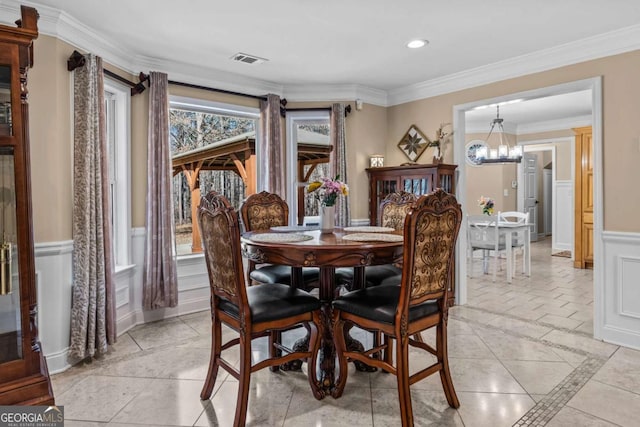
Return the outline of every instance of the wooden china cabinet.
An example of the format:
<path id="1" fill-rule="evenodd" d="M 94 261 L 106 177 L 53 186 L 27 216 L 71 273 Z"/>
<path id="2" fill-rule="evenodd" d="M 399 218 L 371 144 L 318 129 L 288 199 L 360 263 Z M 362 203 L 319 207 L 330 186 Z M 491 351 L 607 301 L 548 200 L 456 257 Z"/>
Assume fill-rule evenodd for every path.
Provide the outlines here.
<path id="1" fill-rule="evenodd" d="M 382 201 L 390 193 L 402 191 L 410 192 L 419 196 L 433 191 L 437 188 L 443 188 L 447 193 L 455 194 L 456 187 L 455 182 L 455 171 L 458 165 L 439 163 L 432 164 L 415 164 L 400 166 L 366 168 L 369 179 L 369 211 L 370 225 L 378 225 L 379 214 L 378 209 Z M 455 265 L 452 271 L 451 284 L 448 294 L 448 304 L 452 307 L 455 303 Z"/>
<path id="2" fill-rule="evenodd" d="M 38 37 L 37 23 L 38 15 L 36 9 L 21 6 L 21 20 L 16 21 L 16 27 L 0 25 L 0 282 L 0 405 L 51 405 L 54 400 L 45 360 L 39 343 L 36 319 L 37 313 L 31 203 L 29 152 L 29 126 L 27 96 L 27 71 L 33 64 L 33 40 Z"/>
<path id="3" fill-rule="evenodd" d="M 438 188 L 442 188 L 449 193 L 455 194 L 455 171 L 458 165 L 438 163 L 436 164 L 414 164 L 401 166 L 366 168 L 369 178 L 369 216 L 371 225 L 377 225 L 378 217 L 378 208 L 383 199 L 390 193 L 404 191 L 419 195 L 427 194 Z"/>

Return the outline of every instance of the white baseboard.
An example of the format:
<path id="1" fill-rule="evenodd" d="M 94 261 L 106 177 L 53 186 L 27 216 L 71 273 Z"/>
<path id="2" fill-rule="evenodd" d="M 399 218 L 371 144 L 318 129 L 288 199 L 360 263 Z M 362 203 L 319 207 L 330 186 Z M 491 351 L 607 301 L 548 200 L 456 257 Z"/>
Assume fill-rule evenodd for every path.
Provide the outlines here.
<path id="1" fill-rule="evenodd" d="M 68 362 L 68 357 L 69 347 L 67 347 L 61 351 L 45 355 L 49 374 L 54 374 L 64 372 L 72 366 Z"/>
<path id="2" fill-rule="evenodd" d="M 370 222 L 368 218 L 363 218 L 365 219 L 352 219 L 351 222 L 351 226 L 366 226 L 370 225 Z"/>

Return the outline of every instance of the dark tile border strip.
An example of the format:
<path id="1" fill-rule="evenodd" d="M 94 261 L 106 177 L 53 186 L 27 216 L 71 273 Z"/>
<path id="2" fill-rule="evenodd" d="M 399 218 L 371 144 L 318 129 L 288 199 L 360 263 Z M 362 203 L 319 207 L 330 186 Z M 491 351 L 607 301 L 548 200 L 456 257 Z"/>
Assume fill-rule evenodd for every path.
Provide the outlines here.
<path id="1" fill-rule="evenodd" d="M 513 427 L 524 427 L 543 426 L 547 424 L 568 402 L 593 376 L 605 363 L 605 359 L 595 358 L 587 358 L 584 362 L 573 371 L 550 392 L 543 398 L 530 410 L 513 425 Z"/>

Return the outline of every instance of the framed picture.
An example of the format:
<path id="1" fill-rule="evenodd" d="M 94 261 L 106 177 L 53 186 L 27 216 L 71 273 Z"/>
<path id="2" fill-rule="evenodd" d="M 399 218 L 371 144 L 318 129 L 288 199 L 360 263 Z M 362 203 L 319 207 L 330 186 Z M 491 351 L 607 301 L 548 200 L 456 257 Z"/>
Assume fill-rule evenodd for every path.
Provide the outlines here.
<path id="1" fill-rule="evenodd" d="M 412 162 L 418 159 L 424 151 L 431 143 L 431 142 L 420 130 L 417 126 L 411 125 L 409 129 L 402 138 L 398 144 L 398 146 L 409 159 Z"/>

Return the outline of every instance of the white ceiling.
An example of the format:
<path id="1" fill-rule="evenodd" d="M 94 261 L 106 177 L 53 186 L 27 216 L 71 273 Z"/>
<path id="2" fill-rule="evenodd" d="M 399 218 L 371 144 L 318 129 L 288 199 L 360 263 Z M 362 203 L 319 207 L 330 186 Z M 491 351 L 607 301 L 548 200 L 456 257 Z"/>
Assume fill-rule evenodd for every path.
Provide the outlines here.
<path id="1" fill-rule="evenodd" d="M 281 0 L 277 1 L 249 0 L 212 1 L 208 0 L 173 1 L 161 0 L 38 0 L 34 5 L 47 6 L 62 11 L 63 21 L 79 21 L 109 44 L 151 64 L 179 63 L 209 70 L 210 75 L 249 78 L 280 85 L 327 85 L 356 84 L 375 90 L 393 90 L 566 44 L 640 23 L 640 0 L 542 0 L 530 1 L 498 0 L 453 0 L 443 1 L 407 0 L 396 2 L 385 0 Z M 232 62 L 229 58 L 238 51 L 269 59 L 265 64 L 253 65 Z M 430 40 L 428 47 L 415 50 L 406 48 L 405 44 L 416 37 Z M 5 0 L 0 3 L 10 3 L 15 0 Z"/>
<path id="2" fill-rule="evenodd" d="M 590 121 L 592 98 L 591 90 L 581 91 L 535 99 L 527 99 L 514 103 L 505 103 L 500 106 L 500 117 L 504 119 L 504 129 L 510 133 L 527 133 L 533 130 L 531 126 L 536 126 L 535 131 L 558 129 L 566 129 L 570 127 L 585 125 L 590 123 L 583 123 L 584 120 Z M 467 111 L 465 115 L 466 128 L 469 133 L 478 132 L 487 132 L 493 119 L 496 118 L 497 108 L 493 105 L 484 108 Z"/>
<path id="3" fill-rule="evenodd" d="M 388 106 L 449 92 L 572 63 L 640 48 L 640 0 L 519 0 L 451 0 L 439 2 L 422 0 L 361 0 L 313 2 L 309 0 L 229 0 L 225 1 L 191 0 L 182 2 L 162 0 L 36 0 L 0 0 L 0 22 L 14 22 L 20 3 L 36 6 L 41 16 L 40 33 L 54 35 L 83 50 L 101 55 L 108 62 L 134 74 L 154 70 L 168 72 L 170 79 L 252 94 L 277 93 L 293 101 L 364 99 L 367 103 Z M 579 92 L 501 106 L 501 112 L 507 132 L 523 133 L 585 125 L 591 110 L 590 92 Z M 495 116 L 495 107 L 467 112 L 467 130 L 485 132 Z M 231 61 L 230 57 L 239 51 L 268 59 L 264 64 L 250 65 Z M 416 38 L 429 39 L 428 47 L 416 50 L 405 48 L 406 42 Z"/>

